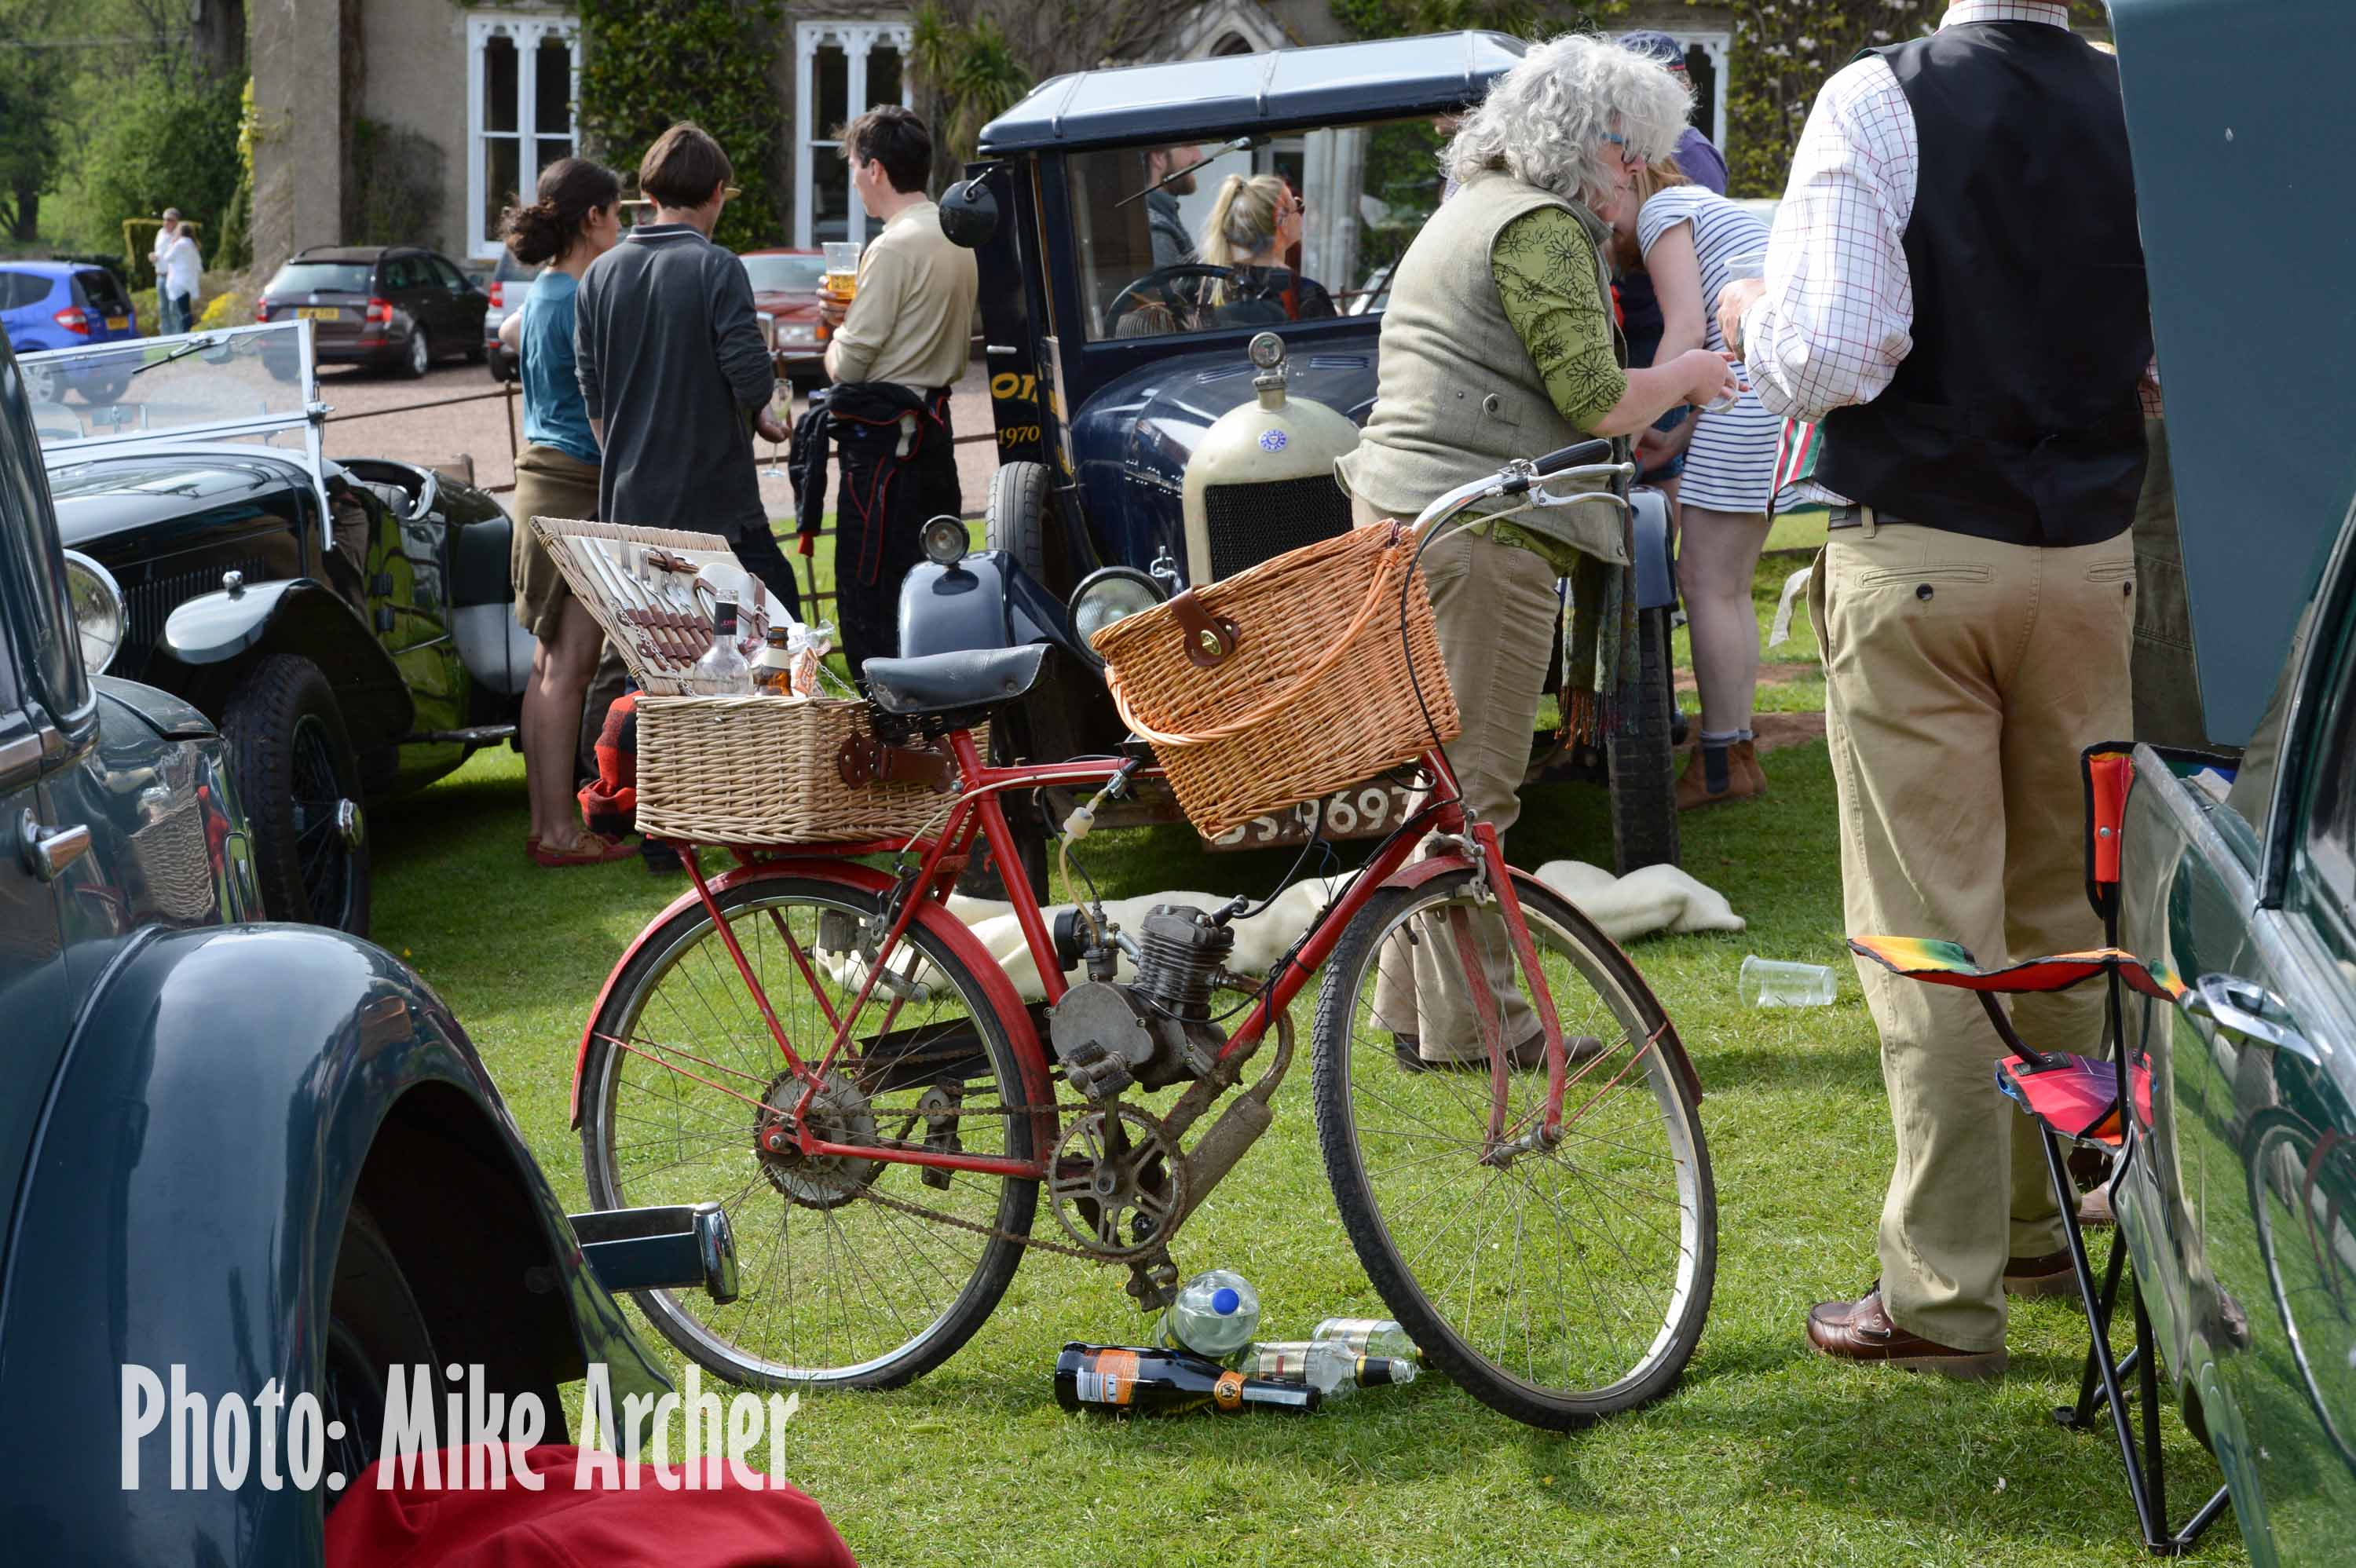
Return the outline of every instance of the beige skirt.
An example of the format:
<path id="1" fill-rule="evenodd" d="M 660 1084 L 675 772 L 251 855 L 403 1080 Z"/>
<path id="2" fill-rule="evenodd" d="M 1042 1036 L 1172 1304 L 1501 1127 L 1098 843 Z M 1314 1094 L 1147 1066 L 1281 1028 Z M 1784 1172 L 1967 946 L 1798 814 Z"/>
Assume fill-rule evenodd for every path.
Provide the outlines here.
<path id="1" fill-rule="evenodd" d="M 594 520 L 599 498 L 600 466 L 584 462 L 552 444 L 534 443 L 525 446 L 516 460 L 517 481 L 510 509 L 514 519 L 511 562 L 515 615 L 519 624 L 536 637 L 547 641 L 556 633 L 570 590 L 552 558 L 532 532 L 529 519 L 539 517 L 580 520 Z"/>

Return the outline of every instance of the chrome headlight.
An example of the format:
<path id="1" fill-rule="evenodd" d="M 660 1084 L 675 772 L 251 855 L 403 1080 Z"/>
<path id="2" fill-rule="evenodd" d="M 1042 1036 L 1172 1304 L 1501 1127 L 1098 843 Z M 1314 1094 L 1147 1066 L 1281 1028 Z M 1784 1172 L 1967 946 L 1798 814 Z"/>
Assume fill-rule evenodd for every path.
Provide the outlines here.
<path id="1" fill-rule="evenodd" d="M 930 519 L 920 529 L 920 549 L 926 560 L 944 567 L 955 566 L 969 553 L 970 542 L 966 525 L 959 517 L 941 514 Z"/>
<path id="2" fill-rule="evenodd" d="M 69 599 L 87 670 L 91 675 L 102 673 L 109 666 L 123 639 L 125 621 L 123 597 L 117 582 L 104 567 L 79 551 L 64 550 Z"/>
<path id="3" fill-rule="evenodd" d="M 1148 574 L 1129 567 L 1106 567 L 1089 575 L 1078 585 L 1069 604 L 1073 628 L 1082 645 L 1093 651 L 1093 639 L 1098 632 L 1124 618 L 1162 603 L 1168 596 L 1162 586 Z"/>

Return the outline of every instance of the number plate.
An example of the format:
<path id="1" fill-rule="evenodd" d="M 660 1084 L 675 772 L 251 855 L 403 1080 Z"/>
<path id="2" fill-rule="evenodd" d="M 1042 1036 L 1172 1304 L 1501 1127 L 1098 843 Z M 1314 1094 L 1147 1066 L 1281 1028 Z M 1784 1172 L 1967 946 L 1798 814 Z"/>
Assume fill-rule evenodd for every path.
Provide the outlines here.
<path id="1" fill-rule="evenodd" d="M 105 320 L 108 330 L 118 332 L 127 330 L 130 324 L 128 316 L 107 316 Z"/>
<path id="2" fill-rule="evenodd" d="M 1330 840 L 1382 837 L 1395 828 L 1407 815 L 1411 792 L 1402 785 L 1382 781 L 1372 781 L 1332 795 L 1323 803 L 1323 834 Z M 1298 844 L 1307 839 L 1318 814 L 1317 803 L 1305 803 L 1272 816 L 1263 816 L 1205 842 L 1213 850 L 1240 850 Z"/>
<path id="3" fill-rule="evenodd" d="M 296 308 L 297 318 L 319 321 L 335 321 L 340 318 L 340 310 L 337 307 L 305 306 Z"/>

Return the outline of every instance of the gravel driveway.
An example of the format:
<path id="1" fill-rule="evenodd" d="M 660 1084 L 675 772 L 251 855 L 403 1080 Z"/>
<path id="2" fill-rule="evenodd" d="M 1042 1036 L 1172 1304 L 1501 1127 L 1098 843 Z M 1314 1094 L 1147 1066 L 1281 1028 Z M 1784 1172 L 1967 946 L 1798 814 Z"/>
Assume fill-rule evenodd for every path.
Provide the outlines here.
<path id="1" fill-rule="evenodd" d="M 327 454 L 382 457 L 429 464 L 471 457 L 476 483 L 503 494 L 513 483 L 512 447 L 521 445 L 520 402 L 497 395 L 504 390 L 480 365 L 455 363 L 436 368 L 422 379 L 411 380 L 357 367 L 325 367 L 319 376 L 322 400 L 332 406 L 325 439 Z M 984 369 L 974 364 L 953 391 L 952 421 L 958 435 L 988 434 L 992 429 Z M 996 461 L 994 443 L 985 440 L 957 448 L 965 506 L 969 517 L 982 513 Z M 789 517 L 794 505 L 779 447 L 773 464 L 766 443 L 756 447 L 763 498 L 773 518 Z"/>

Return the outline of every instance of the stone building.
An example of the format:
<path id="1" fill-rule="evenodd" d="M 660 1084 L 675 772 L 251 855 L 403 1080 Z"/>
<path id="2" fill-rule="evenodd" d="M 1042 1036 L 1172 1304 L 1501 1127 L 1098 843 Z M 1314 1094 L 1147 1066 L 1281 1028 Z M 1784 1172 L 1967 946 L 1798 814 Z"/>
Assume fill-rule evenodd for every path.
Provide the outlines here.
<path id="1" fill-rule="evenodd" d="M 403 236 L 456 257 L 495 255 L 497 215 L 514 191 L 530 191 L 541 166 L 577 149 L 573 111 L 582 44 L 578 19 L 560 5 L 507 4 L 473 8 L 446 0 L 295 0 L 248 9 L 249 44 L 257 113 L 253 238 L 256 264 L 266 271 L 298 247 L 349 240 L 366 180 L 389 178 L 387 162 L 356 157 L 356 131 L 393 151 L 423 231 Z M 884 0 L 811 0 L 788 6 L 776 67 L 783 138 L 776 242 L 807 247 L 824 239 L 863 238 L 867 221 L 851 199 L 830 132 L 865 107 L 910 99 L 905 60 L 914 6 Z M 1339 42 L 1343 34 L 1325 0 L 1182 0 L 1136 59 L 1177 59 Z M 1732 36 L 1731 6 L 1647 0 L 1622 26 L 1658 26 L 1686 42 L 1698 96 L 1696 121 L 1715 136 L 1725 123 L 1725 65 Z"/>

